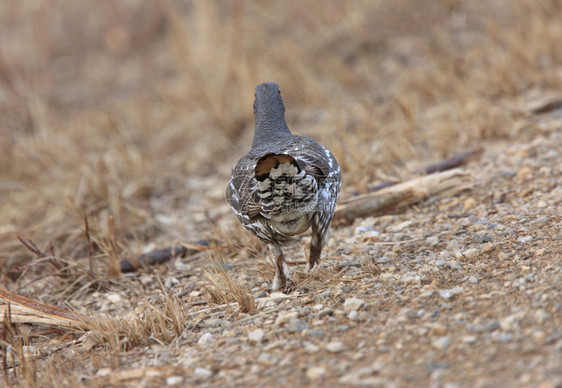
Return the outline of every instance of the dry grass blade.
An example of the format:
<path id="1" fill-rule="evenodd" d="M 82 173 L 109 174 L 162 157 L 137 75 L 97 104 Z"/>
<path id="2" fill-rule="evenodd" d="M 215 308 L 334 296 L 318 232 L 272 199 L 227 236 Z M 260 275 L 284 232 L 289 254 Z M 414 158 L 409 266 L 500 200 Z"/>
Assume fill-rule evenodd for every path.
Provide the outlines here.
<path id="1" fill-rule="evenodd" d="M 238 303 L 239 311 L 243 313 L 251 313 L 255 311 L 256 307 L 254 297 L 241 285 L 235 282 L 228 274 L 225 269 L 225 265 L 221 256 L 213 256 L 210 261 L 210 265 L 204 270 L 204 276 L 209 284 L 203 287 L 209 298 L 209 304 L 229 304 L 234 302 Z"/>
<path id="2" fill-rule="evenodd" d="M 99 345 L 105 346 L 114 352 L 126 351 L 138 346 L 145 345 L 150 342 L 156 342 L 162 345 L 169 344 L 181 336 L 185 329 L 196 326 L 189 313 L 189 306 L 177 296 L 165 292 L 162 298 L 154 302 L 146 304 L 123 316 L 95 316 L 90 318 L 91 324 L 91 331 L 86 334 L 91 347 Z"/>

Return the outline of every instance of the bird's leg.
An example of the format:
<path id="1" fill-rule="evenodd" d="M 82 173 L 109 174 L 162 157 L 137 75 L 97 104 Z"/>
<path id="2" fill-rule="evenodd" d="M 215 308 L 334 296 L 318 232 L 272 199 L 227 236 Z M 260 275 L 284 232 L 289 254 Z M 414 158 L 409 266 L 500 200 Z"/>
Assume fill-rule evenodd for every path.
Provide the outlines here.
<path id="1" fill-rule="evenodd" d="M 308 259 L 309 270 L 312 270 L 317 262 L 320 258 L 323 245 L 324 241 L 324 237 L 318 227 L 314 222 L 312 225 L 312 236 L 310 244 L 310 255 Z"/>
<path id="2" fill-rule="evenodd" d="M 278 245 L 270 244 L 270 249 L 274 257 L 275 269 L 276 267 L 275 276 L 271 287 L 272 291 L 277 291 L 284 290 L 286 286 L 287 282 L 287 277 L 285 271 L 286 266 L 283 253 L 281 249 Z"/>

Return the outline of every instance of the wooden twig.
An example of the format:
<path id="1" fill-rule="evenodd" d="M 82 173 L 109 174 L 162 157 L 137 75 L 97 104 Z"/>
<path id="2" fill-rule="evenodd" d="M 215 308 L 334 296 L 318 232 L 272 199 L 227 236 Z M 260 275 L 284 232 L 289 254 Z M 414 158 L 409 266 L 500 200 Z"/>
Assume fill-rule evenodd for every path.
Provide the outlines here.
<path id="1" fill-rule="evenodd" d="M 456 154 L 451 157 L 430 165 L 425 167 L 423 170 L 426 174 L 431 174 L 444 171 L 458 167 L 464 164 L 474 157 L 479 156 L 483 152 L 483 148 L 477 148 L 472 150 Z M 368 192 L 372 192 L 384 189 L 384 188 L 398 184 L 400 182 L 383 182 L 377 185 L 368 187 Z"/>
<path id="2" fill-rule="evenodd" d="M 35 254 L 38 258 L 42 258 L 47 256 L 34 244 L 32 240 L 26 241 L 19 236 L 19 234 L 16 234 L 16 238 L 30 251 Z"/>
<path id="3" fill-rule="evenodd" d="M 428 198 L 433 197 L 449 196 L 468 189 L 472 188 L 472 175 L 459 169 L 454 169 L 417 178 L 370 193 L 352 198 L 340 204 L 337 208 L 334 215 L 334 226 L 351 223 L 356 218 L 371 216 L 396 209 L 419 202 Z"/>
<path id="4" fill-rule="evenodd" d="M 39 302 L 10 292 L 0 288 L 0 316 L 7 317 L 12 322 L 43 324 L 65 328 L 87 328 L 86 319 L 81 315 L 65 309 L 60 308 L 56 306 Z"/>
<path id="5" fill-rule="evenodd" d="M 523 102 L 522 107 L 523 111 L 533 114 L 538 115 L 549 113 L 562 109 L 562 94 L 558 93 L 559 94 L 554 94 L 542 95 L 529 101 Z"/>
<path id="6" fill-rule="evenodd" d="M 60 270 L 63 268 L 58 262 L 58 261 L 54 255 L 54 250 L 51 243 L 50 246 L 50 251 L 53 255 L 49 256 L 44 253 L 34 244 L 32 240 L 26 241 L 17 234 L 16 233 L 16 237 L 20 242 L 23 245 L 30 251 L 38 257 L 39 261 L 43 261 L 42 259 L 52 265 L 58 270 Z"/>
<path id="7" fill-rule="evenodd" d="M 120 262 L 120 268 L 122 273 L 134 271 L 144 266 L 160 264 L 174 257 L 183 257 L 190 256 L 198 252 L 205 250 L 213 249 L 210 245 L 209 241 L 205 240 L 201 240 L 192 244 L 184 243 L 146 253 L 140 255 L 134 260 L 125 259 Z"/>
<path id="8" fill-rule="evenodd" d="M 472 150 L 456 154 L 449 158 L 443 160 L 434 164 L 425 167 L 425 174 L 431 174 L 448 170 L 461 166 L 473 157 L 478 156 L 482 154 L 483 150 L 482 148 L 477 148 Z"/>

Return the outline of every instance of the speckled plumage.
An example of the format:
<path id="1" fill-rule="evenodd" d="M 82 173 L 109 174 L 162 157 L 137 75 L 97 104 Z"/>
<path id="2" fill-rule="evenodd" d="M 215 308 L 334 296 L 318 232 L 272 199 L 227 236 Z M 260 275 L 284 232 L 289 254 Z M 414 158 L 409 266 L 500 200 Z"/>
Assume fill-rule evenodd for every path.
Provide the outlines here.
<path id="1" fill-rule="evenodd" d="M 240 159 L 235 167 L 226 193 L 226 197 L 234 212 L 244 227 L 263 241 L 268 243 L 275 257 L 276 271 L 272 289 L 278 290 L 286 287 L 286 273 L 283 253 L 280 247 L 296 236 L 312 227 L 312 235 L 309 262 L 309 267 L 313 268 L 319 258 L 335 208 L 341 185 L 341 174 L 339 165 L 331 152 L 310 137 L 293 135 L 289 130 L 284 118 L 284 106 L 277 84 L 268 82 L 257 85 L 254 112 L 256 121 L 254 140 L 250 152 Z"/>

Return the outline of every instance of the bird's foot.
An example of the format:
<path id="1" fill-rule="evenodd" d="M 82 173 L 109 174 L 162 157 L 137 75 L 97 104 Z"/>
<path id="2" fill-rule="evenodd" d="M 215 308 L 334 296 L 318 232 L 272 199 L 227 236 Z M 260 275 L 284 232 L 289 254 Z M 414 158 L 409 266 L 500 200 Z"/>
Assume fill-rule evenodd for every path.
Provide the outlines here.
<path id="1" fill-rule="evenodd" d="M 292 292 L 296 289 L 296 285 L 292 279 L 290 278 L 281 278 L 276 276 L 274 279 L 269 291 L 276 292 L 290 293 Z"/>

